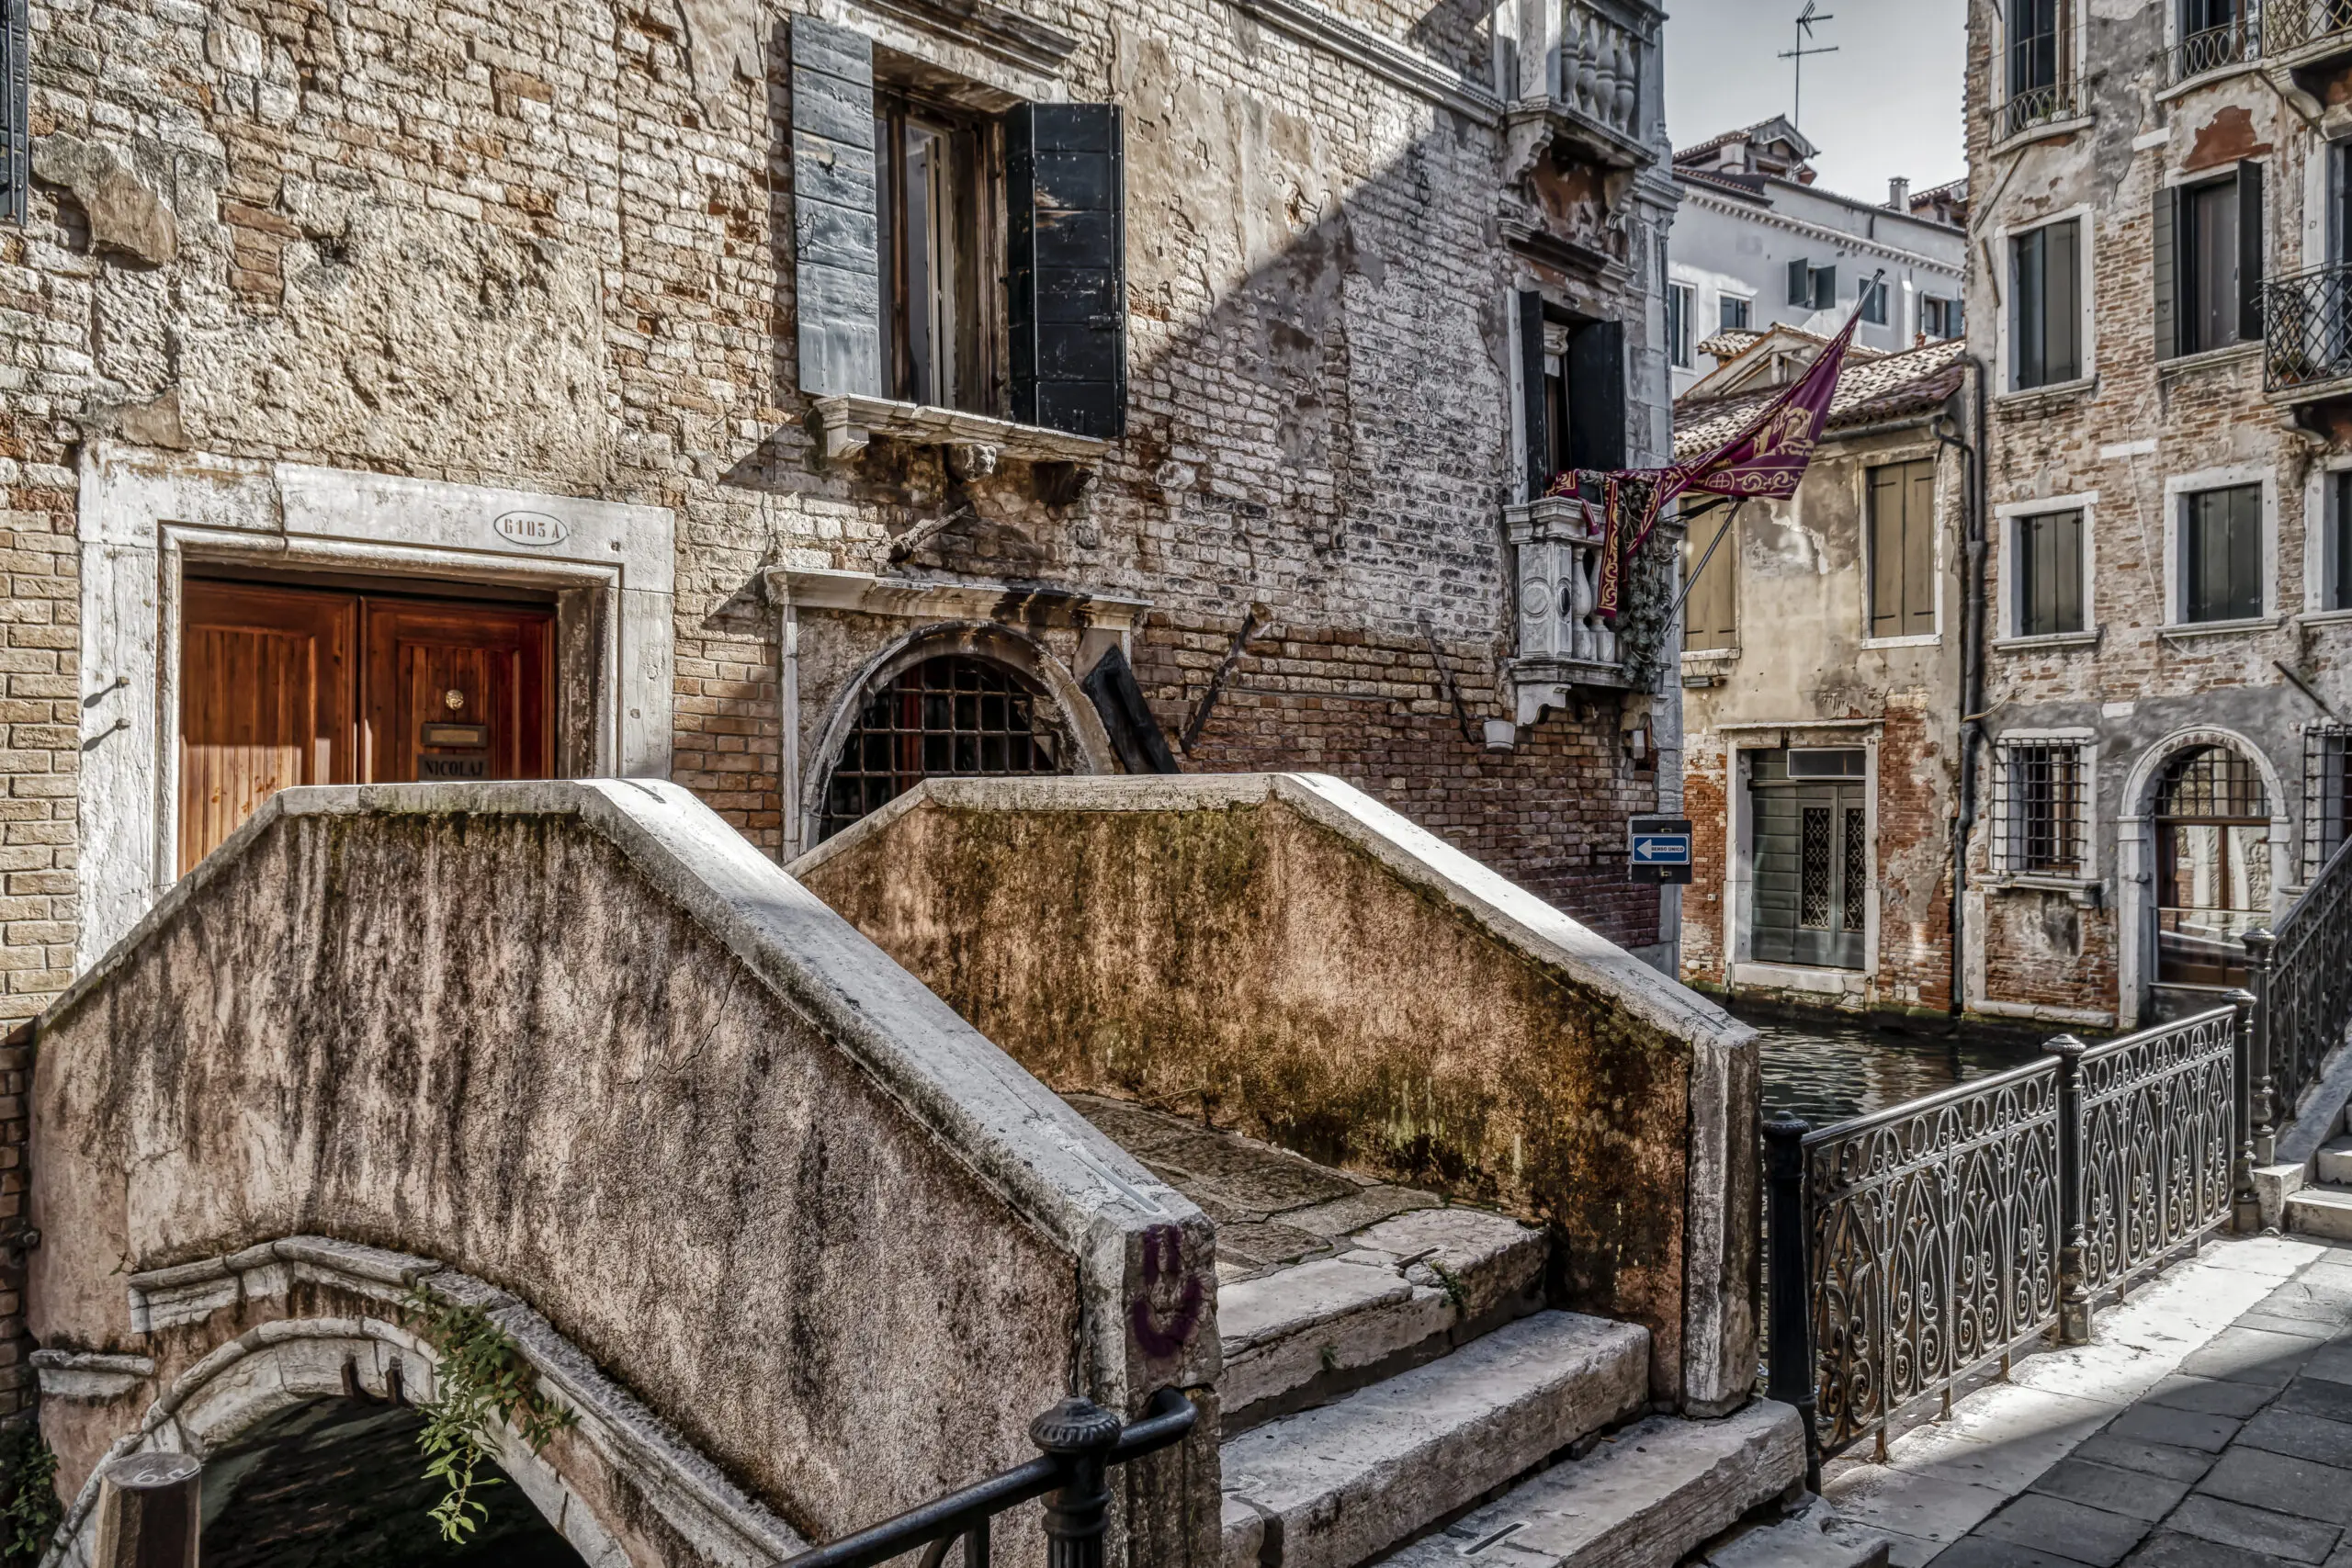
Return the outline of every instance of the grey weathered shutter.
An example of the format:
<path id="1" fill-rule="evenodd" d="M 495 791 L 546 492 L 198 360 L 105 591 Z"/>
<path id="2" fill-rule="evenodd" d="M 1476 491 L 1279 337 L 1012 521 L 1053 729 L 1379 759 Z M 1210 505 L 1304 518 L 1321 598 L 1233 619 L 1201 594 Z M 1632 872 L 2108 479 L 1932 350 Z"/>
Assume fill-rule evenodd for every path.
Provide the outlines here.
<path id="1" fill-rule="evenodd" d="M 2156 356 L 2161 359 L 2177 356 L 2179 352 L 2178 279 L 2180 276 L 2177 232 L 2178 190 L 2161 187 L 2155 194 L 2154 205 L 2154 322 Z"/>
<path id="2" fill-rule="evenodd" d="M 1081 683 L 1102 721 L 1125 772 L 1131 774 L 1171 774 L 1180 771 L 1159 727 L 1150 712 L 1124 651 L 1115 644 L 1105 651 Z"/>
<path id="3" fill-rule="evenodd" d="M 1866 477 L 1871 568 L 1869 578 L 1869 635 L 1876 638 L 1901 635 L 1903 625 L 1904 490 L 1901 466 L 1870 468 Z"/>
<path id="4" fill-rule="evenodd" d="M 1010 265 L 1008 304 L 1012 409 L 1016 421 L 1085 435 L 1114 439 L 1125 433 L 1126 389 L 1125 323 L 1123 122 L 1115 105 L 1023 104 L 1006 116 L 1006 141 Z"/>
<path id="5" fill-rule="evenodd" d="M 1787 303 L 1792 306 L 1810 306 L 1813 299 L 1813 288 L 1811 269 L 1808 262 L 1800 259 L 1789 262 L 1787 271 Z"/>
<path id="6" fill-rule="evenodd" d="M 1627 415 L 1623 325 L 1620 321 L 1603 321 L 1583 325 L 1571 333 L 1566 375 L 1570 412 L 1567 467 L 1602 470 L 1621 469 L 1626 466 Z"/>
<path id="7" fill-rule="evenodd" d="M 791 19 L 793 170 L 796 255 L 795 288 L 800 389 L 808 396 L 883 393 L 880 346 L 880 288 L 871 40 L 861 33 L 803 15 Z"/>
<path id="8" fill-rule="evenodd" d="M 1523 475 L 1527 501 L 1542 498 L 1552 476 L 1550 414 L 1546 397 L 1544 302 L 1540 292 L 1530 290 L 1517 293 L 1517 334 L 1521 366 L 1522 422 L 1525 432 Z"/>
<path id="9" fill-rule="evenodd" d="M 1814 292 L 1812 303 L 1815 310 L 1830 309 L 1837 304 L 1838 283 L 1836 266 L 1815 269 L 1813 276 Z"/>
<path id="10" fill-rule="evenodd" d="M 2237 165 L 2239 266 L 2238 333 L 2242 341 L 2255 341 L 2264 336 L 2263 299 L 2265 249 L 2264 197 L 2261 164 L 2245 160 Z"/>
<path id="11" fill-rule="evenodd" d="M 23 224 L 28 218 L 28 0 L 0 0 L 0 220 Z"/>
<path id="12" fill-rule="evenodd" d="M 1937 604 L 1935 503 L 1937 462 L 1924 459 L 1905 466 L 1908 476 L 1905 503 L 1904 556 L 1904 635 L 1923 636 L 1936 632 Z"/>

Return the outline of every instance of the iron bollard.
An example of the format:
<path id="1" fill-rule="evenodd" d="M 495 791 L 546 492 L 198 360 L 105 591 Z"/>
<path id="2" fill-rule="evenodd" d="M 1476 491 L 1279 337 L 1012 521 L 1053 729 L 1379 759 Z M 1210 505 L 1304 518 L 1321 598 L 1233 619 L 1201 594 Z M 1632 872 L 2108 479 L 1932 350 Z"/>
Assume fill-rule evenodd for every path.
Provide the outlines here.
<path id="1" fill-rule="evenodd" d="M 200 1463 L 193 1455 L 151 1450 L 117 1459 L 101 1468 L 94 1568 L 197 1568 L 198 1543 Z"/>
<path id="2" fill-rule="evenodd" d="M 2274 1103 L 2275 1092 L 2270 992 L 2277 936 L 2266 927 L 2247 931 L 2242 939 L 2248 953 L 2248 988 L 2254 998 L 2252 1020 L 2250 1114 L 2252 1121 L 2252 1157 L 2255 1167 L 2267 1166 L 2275 1162 L 2275 1140 L 2278 1107 Z"/>
<path id="3" fill-rule="evenodd" d="M 2240 988 L 2229 993 L 2234 1009 L 2233 1066 L 2235 1078 L 2232 1099 L 2233 1127 L 2232 1196 L 2233 1229 L 2243 1235 L 2260 1231 L 2259 1201 L 2251 1173 L 2256 1166 L 2252 1106 L 2254 1085 L 2252 1064 L 2256 999 L 2250 990 Z"/>
<path id="4" fill-rule="evenodd" d="M 1800 1414 L 1805 1439 L 1807 1487 L 1819 1491 L 1821 1451 L 1815 1426 L 1816 1374 L 1811 1335 L 1811 1284 L 1808 1266 L 1803 1140 L 1810 1129 L 1804 1120 L 1783 1111 L 1763 1126 L 1769 1156 L 1768 1190 L 1770 1233 L 1769 1295 L 1769 1397 L 1794 1406 Z"/>
<path id="5" fill-rule="evenodd" d="M 2062 1034 L 2047 1042 L 2042 1050 L 2058 1057 L 2058 1151 L 2061 1227 L 2059 1325 L 2062 1344 L 2085 1346 L 2091 1341 L 2092 1300 L 2087 1284 L 2087 1247 L 2086 1231 L 2080 1060 L 2088 1047 L 2075 1036 Z"/>
<path id="6" fill-rule="evenodd" d="M 1044 1522 L 1048 1546 L 1047 1568 L 1102 1568 L 1111 1495 L 1107 1484 L 1106 1459 L 1121 1434 L 1122 1423 L 1114 1415 L 1075 1394 L 1036 1417 L 1030 1426 L 1030 1438 L 1043 1452 L 1066 1462 L 1067 1477 L 1062 1487 L 1046 1498 Z"/>

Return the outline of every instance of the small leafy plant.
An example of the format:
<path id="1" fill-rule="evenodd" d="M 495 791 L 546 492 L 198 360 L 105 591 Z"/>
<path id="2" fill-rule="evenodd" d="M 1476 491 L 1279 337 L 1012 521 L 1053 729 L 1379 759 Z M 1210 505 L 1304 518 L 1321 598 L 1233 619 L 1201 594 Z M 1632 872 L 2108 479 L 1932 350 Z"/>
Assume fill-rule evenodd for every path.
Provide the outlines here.
<path id="1" fill-rule="evenodd" d="M 537 1375 L 516 1342 L 476 1306 L 439 1300 L 421 1282 L 414 1287 L 406 1306 L 439 1355 L 439 1398 L 420 1407 L 427 1421 L 417 1440 L 428 1459 L 426 1476 L 442 1483 L 445 1495 L 430 1511 L 445 1541 L 461 1545 L 487 1516 L 487 1507 L 472 1496 L 476 1488 L 498 1484 L 496 1477 L 477 1476 L 477 1466 L 490 1457 L 496 1423 L 510 1424 L 534 1454 L 541 1452 L 557 1433 L 576 1424 L 574 1412 L 558 1407 L 537 1387 Z"/>
<path id="2" fill-rule="evenodd" d="M 35 1426 L 28 1421 L 0 1433 L 0 1564 L 36 1563 L 48 1549 L 64 1512 L 53 1484 L 58 1461 Z"/>

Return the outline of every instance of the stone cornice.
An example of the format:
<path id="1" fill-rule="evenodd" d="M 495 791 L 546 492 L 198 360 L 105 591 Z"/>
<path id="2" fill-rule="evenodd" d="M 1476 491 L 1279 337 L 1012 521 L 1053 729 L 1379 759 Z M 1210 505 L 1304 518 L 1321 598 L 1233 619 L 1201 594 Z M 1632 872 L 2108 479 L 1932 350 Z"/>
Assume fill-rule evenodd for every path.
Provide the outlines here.
<path id="1" fill-rule="evenodd" d="M 1691 208 L 1768 225 L 1855 250 L 1862 250 L 1959 278 L 1964 276 L 1965 265 L 1955 265 L 1877 240 L 1796 219 L 1774 209 L 1760 210 L 1717 198 L 1713 192 L 1684 183 L 1685 199 Z"/>
<path id="2" fill-rule="evenodd" d="M 1336 15 L 1307 0 L 1229 0 L 1236 9 L 1352 62 L 1409 92 L 1490 129 L 1500 124 L 1505 106 L 1499 96 L 1417 51 Z"/>

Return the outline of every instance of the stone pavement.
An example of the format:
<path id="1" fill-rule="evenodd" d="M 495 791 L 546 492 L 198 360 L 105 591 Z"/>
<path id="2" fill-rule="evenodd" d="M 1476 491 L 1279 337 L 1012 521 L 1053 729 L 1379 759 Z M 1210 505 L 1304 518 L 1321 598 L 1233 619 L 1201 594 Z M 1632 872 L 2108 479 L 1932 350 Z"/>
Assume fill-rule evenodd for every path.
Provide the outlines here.
<path id="1" fill-rule="evenodd" d="M 2146 1564 L 2179 1568 L 2256 1568 L 2291 1563 L 2352 1568 L 2352 1248 L 2271 1236 L 2216 1242 L 2098 1316 L 2093 1345 L 2022 1359 L 2011 1379 L 1957 1401 L 1951 1419 L 1917 1427 L 1893 1445 L 1888 1464 L 1836 1464 L 1823 1489 L 1847 1518 L 1890 1533 L 1894 1564 L 1965 1568 Z"/>

